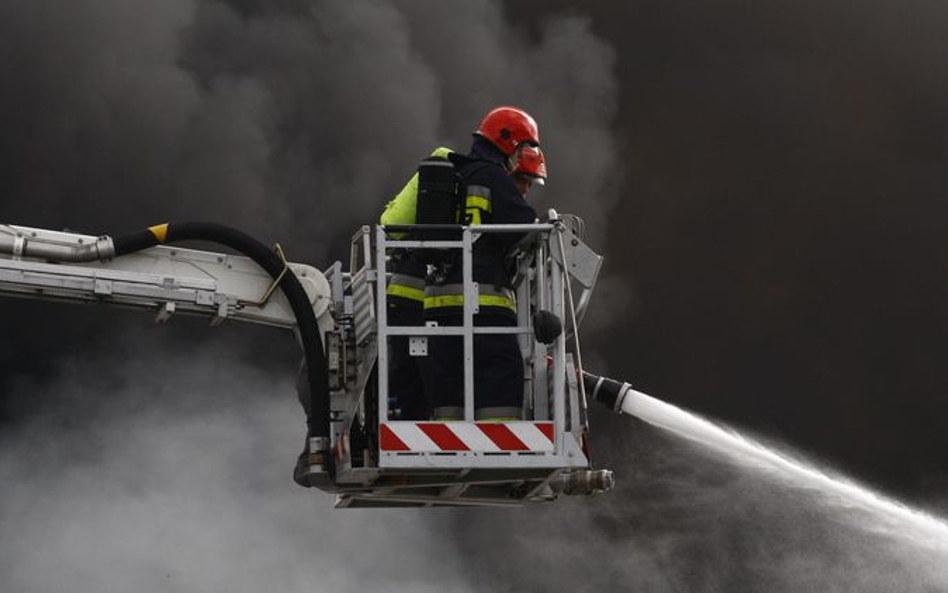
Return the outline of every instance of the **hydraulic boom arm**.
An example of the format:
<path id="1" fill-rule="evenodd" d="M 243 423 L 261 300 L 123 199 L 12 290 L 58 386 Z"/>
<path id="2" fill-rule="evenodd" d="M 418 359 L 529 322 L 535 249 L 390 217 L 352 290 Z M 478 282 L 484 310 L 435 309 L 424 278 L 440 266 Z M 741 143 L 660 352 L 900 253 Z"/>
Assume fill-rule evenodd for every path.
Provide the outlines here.
<path id="1" fill-rule="evenodd" d="M 102 303 L 146 309 L 156 312 L 158 322 L 163 322 L 173 313 L 184 313 L 209 317 L 215 325 L 227 319 L 268 325 L 290 329 L 296 327 L 296 319 L 283 293 L 275 289 L 277 282 L 248 257 L 167 246 L 156 246 L 106 261 L 90 261 L 67 263 L 74 253 L 86 252 L 97 258 L 97 249 L 104 249 L 102 239 L 91 236 L 3 224 L 0 228 L 0 294 L 43 299 Z M 321 272 L 307 265 L 286 263 L 302 284 L 321 324 L 330 322 L 325 315 L 330 303 L 329 284 Z"/>

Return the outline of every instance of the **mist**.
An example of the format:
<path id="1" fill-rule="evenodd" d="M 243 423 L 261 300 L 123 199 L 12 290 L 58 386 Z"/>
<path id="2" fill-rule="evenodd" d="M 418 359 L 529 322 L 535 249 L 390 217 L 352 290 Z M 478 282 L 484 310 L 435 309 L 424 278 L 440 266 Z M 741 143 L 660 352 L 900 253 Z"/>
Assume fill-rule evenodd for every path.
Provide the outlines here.
<path id="1" fill-rule="evenodd" d="M 0 569 L 4 591 L 49 591 L 346 590 L 436 591 L 453 582 L 452 589 L 466 590 L 457 579 L 457 560 L 440 550 L 440 538 L 419 511 L 333 512 L 331 496 L 314 496 L 293 486 L 290 477 L 294 456 L 301 443 L 299 410 L 291 397 L 294 379 L 236 363 L 224 347 L 156 339 L 163 352 L 156 357 L 133 336 L 118 335 L 113 345 L 127 351 L 120 367 L 112 364 L 107 348 L 81 356 L 62 356 L 42 387 L 22 385 L 36 400 L 47 402 L 42 411 L 0 436 L 0 473 L 4 491 L 0 506 Z M 193 363 L 198 352 L 203 363 Z"/>
<path id="2" fill-rule="evenodd" d="M 795 487 L 764 472 L 731 463 L 714 453 L 624 416 L 621 440 L 611 441 L 609 450 L 593 449 L 593 455 L 616 470 L 617 490 L 595 499 L 562 501 L 557 508 L 532 508 L 504 517 L 516 541 L 509 546 L 518 551 L 515 562 L 505 561 L 505 550 L 491 550 L 498 529 L 478 510 L 481 521 L 460 521 L 459 543 L 474 560 L 470 573 L 481 590 L 516 591 L 534 587 L 571 591 L 623 590 L 716 592 L 721 591 L 937 591 L 948 583 L 943 551 L 913 542 L 907 534 L 871 530 L 878 520 L 846 507 L 845 501 L 830 501 L 819 492 Z"/>
<path id="3" fill-rule="evenodd" d="M 626 417 L 595 419 L 619 438 L 598 460 L 617 470 L 617 490 L 591 499 L 565 499 L 549 506 L 504 510 L 332 510 L 332 497 L 295 487 L 288 478 L 301 438 L 299 412 L 291 397 L 293 376 L 238 363 L 221 341 L 190 341 L 173 333 L 155 337 L 146 348 L 137 333 L 112 335 L 113 342 L 81 355 L 61 357 L 41 385 L 26 381 L 13 385 L 43 404 L 0 437 L 0 572 L 6 591 L 200 590 L 435 591 L 603 590 L 696 591 L 752 590 L 787 591 L 928 591 L 948 585 L 943 553 L 913 544 L 906 534 L 874 531 L 860 511 L 729 462 L 715 454 Z M 125 353 L 121 367 L 111 361 L 115 348 Z"/>

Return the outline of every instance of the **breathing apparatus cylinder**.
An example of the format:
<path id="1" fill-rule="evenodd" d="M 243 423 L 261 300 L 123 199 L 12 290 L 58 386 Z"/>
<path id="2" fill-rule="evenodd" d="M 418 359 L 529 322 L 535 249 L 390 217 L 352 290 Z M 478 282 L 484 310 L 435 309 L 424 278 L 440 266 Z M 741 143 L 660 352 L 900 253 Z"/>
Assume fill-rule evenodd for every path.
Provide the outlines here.
<path id="1" fill-rule="evenodd" d="M 418 186 L 415 224 L 420 225 L 438 225 L 440 230 L 423 230 L 417 227 L 412 233 L 414 239 L 440 241 L 458 239 L 457 231 L 444 230 L 444 225 L 457 225 L 459 221 L 460 207 L 458 196 L 459 177 L 453 163 L 449 159 L 438 156 L 431 156 L 423 161 L 418 169 Z M 419 262 L 436 264 L 450 260 L 451 254 L 450 250 L 437 248 L 423 248 L 414 250 L 414 256 Z"/>

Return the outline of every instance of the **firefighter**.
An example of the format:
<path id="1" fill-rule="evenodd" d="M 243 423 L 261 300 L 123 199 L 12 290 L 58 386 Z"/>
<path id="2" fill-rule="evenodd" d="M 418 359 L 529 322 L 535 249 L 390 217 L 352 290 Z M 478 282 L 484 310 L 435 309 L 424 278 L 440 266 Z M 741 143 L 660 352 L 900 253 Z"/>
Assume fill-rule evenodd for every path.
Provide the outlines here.
<path id="1" fill-rule="evenodd" d="M 392 274 L 387 289 L 387 320 L 389 326 L 423 326 L 423 308 L 427 269 L 424 259 L 411 250 L 403 249 L 393 254 L 390 264 Z M 430 401 L 425 395 L 420 366 L 422 360 L 409 354 L 408 336 L 392 336 L 389 340 L 388 362 L 389 376 L 389 395 L 396 412 L 390 415 L 390 419 L 415 420 L 430 419 L 431 411 Z M 416 213 L 419 177 L 417 172 L 403 188 L 387 205 L 380 218 L 380 225 L 405 225 L 418 223 Z M 534 183 L 543 184 L 546 177 L 546 170 L 544 158 L 539 148 L 524 144 L 518 153 L 517 166 L 511 173 L 521 194 L 526 196 Z M 440 146 L 430 154 L 429 160 L 446 160 L 453 150 Z M 391 238 L 406 238 L 405 233 L 390 233 Z"/>
<path id="2" fill-rule="evenodd" d="M 463 223 L 468 225 L 534 223 L 536 212 L 525 200 L 510 174 L 516 169 L 519 157 L 531 147 L 539 146 L 537 125 L 531 116 L 515 107 L 499 107 L 489 112 L 476 130 L 470 152 L 467 156 L 454 153 L 448 156 L 460 175 L 459 195 L 464 217 Z M 474 337 L 474 372 L 475 416 L 477 420 L 515 420 L 521 418 L 523 402 L 523 360 L 517 336 L 513 334 L 479 334 Z M 474 243 L 472 275 L 479 288 L 478 311 L 474 319 L 475 326 L 513 327 L 517 325 L 517 309 L 505 255 L 523 236 L 519 234 L 492 233 L 483 235 Z M 426 391 L 432 399 L 434 418 L 439 421 L 463 419 L 463 342 L 460 337 L 436 336 L 430 339 L 429 356 L 425 359 L 423 377 Z M 463 324 L 463 289 L 460 256 L 454 263 L 443 266 L 437 281 L 428 283 L 425 290 L 424 319 L 442 326 L 458 326 Z"/>
<path id="3" fill-rule="evenodd" d="M 392 275 L 388 283 L 386 300 L 387 322 L 389 326 L 423 326 L 423 311 L 427 265 L 417 257 L 413 250 L 403 249 L 393 254 L 390 265 Z M 391 336 L 389 340 L 388 360 L 389 376 L 389 396 L 397 412 L 391 415 L 391 419 L 412 420 L 428 420 L 431 414 L 431 405 L 425 395 L 418 358 L 410 355 L 408 336 Z M 416 173 L 386 206 L 380 217 L 380 225 L 407 225 L 416 223 L 416 210 L 419 175 Z M 445 147 L 439 147 L 432 152 L 429 158 L 444 159 L 453 151 Z M 402 233 L 391 233 L 393 239 L 408 238 Z"/>
<path id="4" fill-rule="evenodd" d="M 539 147 L 525 146 L 520 151 L 517 164 L 511 174 L 518 189 L 525 198 L 535 184 L 544 186 L 547 175 L 545 162 L 545 158 Z"/>

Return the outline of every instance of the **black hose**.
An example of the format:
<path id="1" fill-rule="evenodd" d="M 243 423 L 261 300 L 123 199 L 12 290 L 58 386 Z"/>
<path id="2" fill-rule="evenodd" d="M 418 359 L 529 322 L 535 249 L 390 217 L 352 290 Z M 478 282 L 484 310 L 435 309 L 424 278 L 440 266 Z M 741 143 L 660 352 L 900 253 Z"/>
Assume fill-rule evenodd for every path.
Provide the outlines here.
<path id="1" fill-rule="evenodd" d="M 209 241 L 227 246 L 251 258 L 276 280 L 284 270 L 284 263 L 274 251 L 247 234 L 227 226 L 214 223 L 191 222 L 159 225 L 113 239 L 116 257 L 160 244 L 188 240 Z M 312 400 L 312 414 L 306 419 L 310 437 L 330 437 L 330 410 L 328 376 L 326 361 L 315 315 L 306 293 L 295 274 L 291 270 L 281 278 L 280 285 L 295 315 L 304 351 Z"/>

